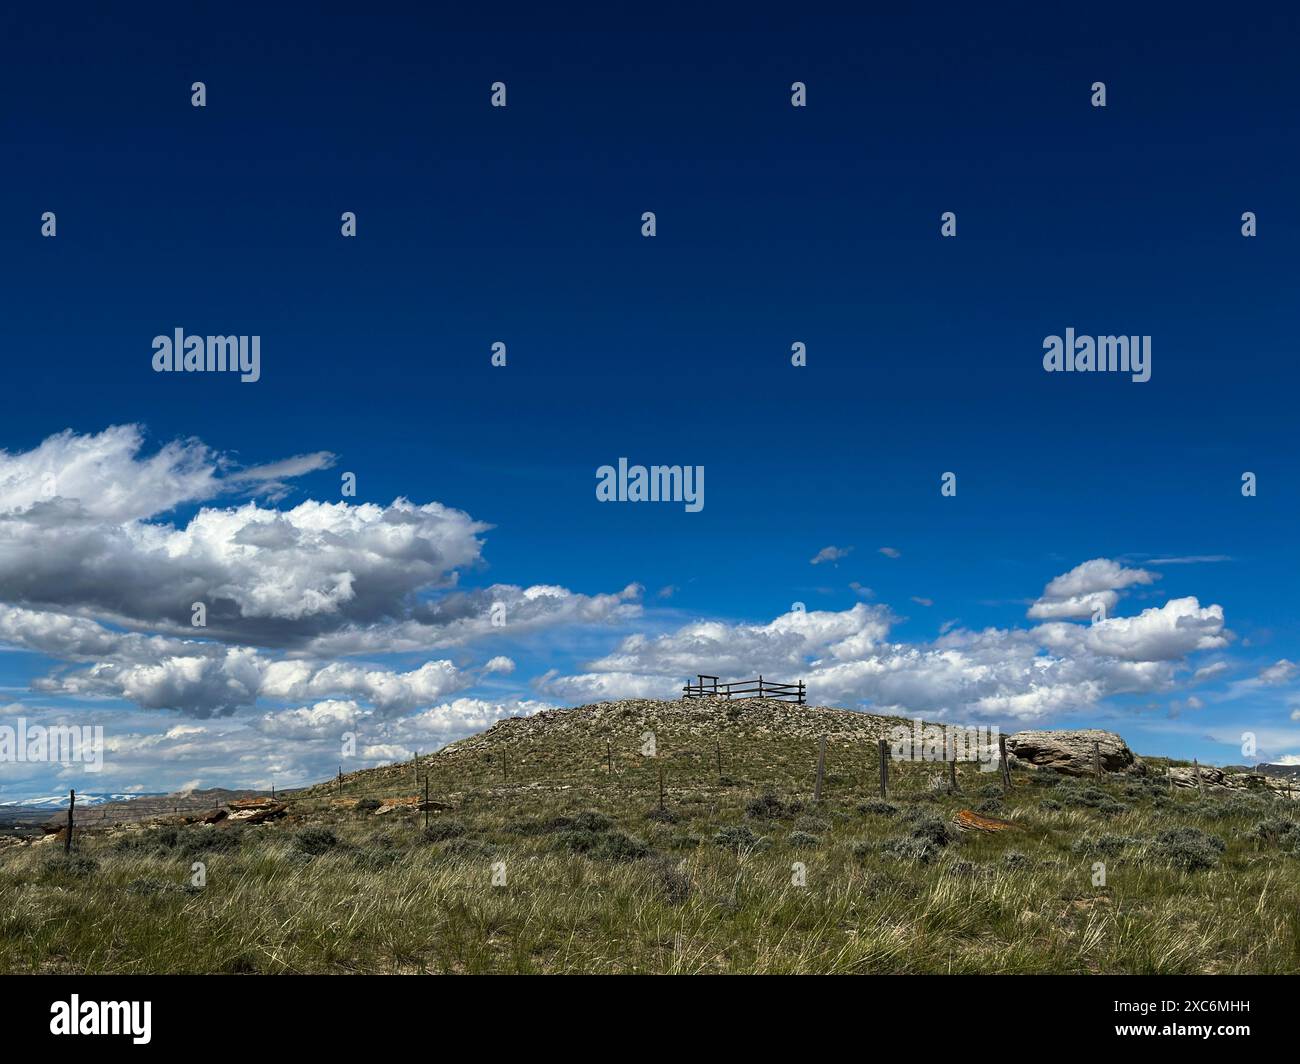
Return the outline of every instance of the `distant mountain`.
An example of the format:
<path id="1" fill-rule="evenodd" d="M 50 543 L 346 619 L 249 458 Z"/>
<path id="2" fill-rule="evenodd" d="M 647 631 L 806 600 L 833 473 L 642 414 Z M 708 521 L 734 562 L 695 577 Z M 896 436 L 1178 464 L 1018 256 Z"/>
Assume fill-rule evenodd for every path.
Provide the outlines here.
<path id="1" fill-rule="evenodd" d="M 69 803 L 69 796 L 65 793 L 60 795 L 46 796 L 31 796 L 0 801 L 0 808 L 17 807 L 37 810 L 66 808 Z M 77 792 L 77 806 L 95 806 L 111 803 L 131 801 L 142 798 L 163 796 L 161 792 L 113 793 Z"/>
<path id="2" fill-rule="evenodd" d="M 1300 765 L 1258 764 L 1254 770 L 1258 774 L 1281 778 L 1289 777 L 1295 779 L 1300 779 Z"/>

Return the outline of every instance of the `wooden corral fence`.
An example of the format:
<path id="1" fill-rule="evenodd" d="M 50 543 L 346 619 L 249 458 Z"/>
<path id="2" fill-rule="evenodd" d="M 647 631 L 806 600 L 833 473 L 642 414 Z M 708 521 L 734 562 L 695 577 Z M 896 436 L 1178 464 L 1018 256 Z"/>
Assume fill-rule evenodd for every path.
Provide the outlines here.
<path id="1" fill-rule="evenodd" d="M 802 681 L 796 684 L 783 683 L 767 680 L 760 674 L 756 680 L 719 683 L 719 677 L 699 673 L 696 684 L 686 684 L 683 689 L 683 698 L 718 697 L 728 699 L 749 697 L 770 698 L 806 704 L 806 687 Z"/>

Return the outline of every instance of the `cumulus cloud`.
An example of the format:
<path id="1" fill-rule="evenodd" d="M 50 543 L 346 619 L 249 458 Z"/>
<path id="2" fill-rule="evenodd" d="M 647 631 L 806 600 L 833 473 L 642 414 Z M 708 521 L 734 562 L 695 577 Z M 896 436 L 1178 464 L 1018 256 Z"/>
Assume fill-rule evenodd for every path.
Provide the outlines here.
<path id="1" fill-rule="evenodd" d="M 472 680 L 447 660 L 432 661 L 405 673 L 341 662 L 323 664 L 299 660 L 270 659 L 253 648 L 201 648 L 196 654 L 167 656 L 147 663 L 99 662 L 86 669 L 60 672 L 35 680 L 32 687 L 42 693 L 124 699 L 146 709 L 174 709 L 201 718 L 226 715 L 257 702 L 259 698 L 293 701 L 330 696 L 361 698 L 386 715 L 408 710 L 468 686 Z"/>
<path id="2" fill-rule="evenodd" d="M 331 465 L 334 456 L 322 451 L 245 467 L 196 440 L 174 441 L 147 455 L 137 426 L 116 426 L 98 434 L 59 433 L 28 452 L 0 454 L 0 642 L 63 662 L 32 685 L 38 691 L 77 697 L 122 699 L 148 709 L 175 709 L 198 718 L 221 717 L 263 701 L 355 700 L 388 718 L 430 704 L 468 687 L 472 676 L 509 673 L 514 663 L 500 654 L 472 674 L 441 658 L 405 670 L 343 662 L 339 658 L 433 651 L 506 635 L 516 638 L 553 626 L 611 625 L 640 615 L 642 588 L 634 584 L 614 593 L 589 595 L 552 585 L 459 588 L 460 575 L 482 566 L 482 535 L 491 527 L 452 507 L 398 498 L 389 504 L 305 501 L 284 509 L 267 502 L 284 494 L 291 478 Z M 180 525 L 163 517 L 183 505 L 199 507 Z M 229 495 L 244 495 L 246 501 L 213 504 Z"/>
<path id="3" fill-rule="evenodd" d="M 1180 667 L 1189 655 L 1226 646 L 1229 640 L 1221 608 L 1189 597 L 1173 600 L 1132 617 L 1113 617 L 1091 625 L 1054 621 L 1032 628 L 971 631 L 945 625 L 944 635 L 930 643 L 901 643 L 888 638 L 895 618 L 887 609 L 859 604 L 844 612 L 788 612 L 766 625 L 696 621 L 669 633 L 628 635 L 610 655 L 590 661 L 576 674 L 547 673 L 539 685 L 544 692 L 571 700 L 620 697 L 674 697 L 684 677 L 703 671 L 738 680 L 762 673 L 779 680 L 805 679 L 811 700 L 825 704 L 862 705 L 891 712 L 1032 719 L 1091 706 L 1115 695 L 1172 690 Z M 1146 580 L 1139 574 L 1084 566 L 1049 584 L 1047 593 L 1064 600 Z"/>
<path id="4" fill-rule="evenodd" d="M 893 547 L 885 546 L 879 548 L 879 553 L 890 558 L 899 558 L 901 555 L 901 551 Z"/>
<path id="5" fill-rule="evenodd" d="M 1100 609 L 1102 616 L 1108 616 L 1119 601 L 1119 591 L 1135 584 L 1150 584 L 1160 576 L 1142 569 L 1130 569 L 1111 559 L 1097 558 L 1083 563 L 1066 573 L 1056 577 L 1047 584 L 1041 596 L 1030 608 L 1027 615 L 1035 619 L 1072 619 L 1093 617 Z"/>
<path id="6" fill-rule="evenodd" d="M 238 491 L 255 492 L 269 485 L 280 489 L 286 479 L 331 465 L 335 457 L 327 452 L 296 456 L 265 466 L 242 469 L 197 440 L 171 441 L 150 456 L 142 457 L 144 434 L 138 425 L 112 426 L 100 433 L 80 435 L 68 430 L 49 437 L 31 451 L 15 453 L 0 450 L 0 513 L 13 514 L 47 509 L 61 502 L 65 511 L 77 512 L 92 520 L 118 523 L 142 519 L 171 510 L 183 504 L 208 500 L 226 493 Z"/>

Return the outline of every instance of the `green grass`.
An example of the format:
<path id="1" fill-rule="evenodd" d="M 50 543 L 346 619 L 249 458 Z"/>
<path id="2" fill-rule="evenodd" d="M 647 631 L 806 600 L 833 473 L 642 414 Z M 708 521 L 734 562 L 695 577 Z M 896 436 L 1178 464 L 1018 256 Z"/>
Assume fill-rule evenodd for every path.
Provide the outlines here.
<path id="1" fill-rule="evenodd" d="M 660 759 L 641 758 L 634 743 L 638 721 L 616 735 L 615 773 L 606 772 L 604 740 L 520 747 L 503 783 L 500 760 L 470 748 L 424 759 L 431 795 L 451 806 L 425 835 L 422 814 L 355 812 L 343 807 L 335 784 L 301 792 L 284 822 L 239 830 L 231 844 L 185 828 L 83 836 L 74 865 L 59 860 L 58 843 L 0 849 L 0 972 L 773 972 L 1008 972 L 1278 973 L 1300 971 L 1300 865 L 1293 832 L 1260 822 L 1297 819 L 1290 803 L 1263 796 L 1198 797 L 1123 778 L 1072 781 L 1026 772 L 999 798 L 995 776 L 963 766 L 961 797 L 929 792 L 936 765 L 893 766 L 892 814 L 874 808 L 878 774 L 873 745 L 845 741 L 830 748 L 823 802 L 809 802 L 817 745 L 729 731 L 723 769 L 731 783 L 719 785 L 713 734 L 659 732 Z M 344 799 L 416 794 L 410 764 L 346 778 Z M 983 804 L 1018 830 L 938 840 L 956 810 Z M 646 817 L 657 805 L 659 763 L 665 765 L 669 817 Z M 206 861 L 206 886 L 188 887 L 194 861 Z M 1106 861 L 1107 885 L 1092 885 L 1094 861 Z M 806 886 L 791 885 L 796 861 L 805 867 Z"/>

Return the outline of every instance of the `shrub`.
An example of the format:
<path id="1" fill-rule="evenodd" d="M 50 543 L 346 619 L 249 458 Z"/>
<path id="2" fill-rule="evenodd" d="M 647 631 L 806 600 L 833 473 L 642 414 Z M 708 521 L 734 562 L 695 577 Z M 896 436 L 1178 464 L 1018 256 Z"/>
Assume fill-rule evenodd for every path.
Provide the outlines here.
<path id="1" fill-rule="evenodd" d="M 812 834 L 818 834 L 826 832 L 830 826 L 829 821 L 822 818 L 810 815 L 804 815 L 797 818 L 794 823 L 794 827 L 797 831 Z"/>
<path id="2" fill-rule="evenodd" d="M 975 806 L 975 812 L 985 814 L 994 814 L 1001 813 L 1004 809 L 1003 802 L 997 798 L 990 798 L 982 801 Z"/>
<path id="3" fill-rule="evenodd" d="M 756 836 L 746 824 L 722 828 L 714 837 L 714 843 L 721 847 L 739 851 L 743 849 L 758 849 L 765 840 L 761 837 Z"/>
<path id="4" fill-rule="evenodd" d="M 883 849 L 886 854 L 902 860 L 910 860 L 922 864 L 930 864 L 942 851 L 942 847 L 929 839 L 913 836 L 888 840 Z"/>
<path id="5" fill-rule="evenodd" d="M 538 836 L 560 832 L 570 828 L 574 825 L 574 819 L 564 816 L 560 816 L 540 821 L 532 820 L 516 821 L 506 824 L 504 830 L 511 833 L 526 836 Z"/>
<path id="6" fill-rule="evenodd" d="M 401 851 L 386 847 L 372 846 L 357 851 L 353 856 L 354 863 L 359 868 L 370 871 L 380 871 L 389 867 L 397 862 L 402 856 Z"/>
<path id="7" fill-rule="evenodd" d="M 1187 871 L 1203 870 L 1215 867 L 1226 846 L 1222 839 L 1193 827 L 1184 826 L 1163 831 L 1156 836 L 1155 843 L 1157 851 L 1175 867 Z"/>
<path id="8" fill-rule="evenodd" d="M 1040 810 L 1051 812 L 1059 811 L 1063 809 L 1062 803 L 1054 799 L 1048 798 L 1040 800 L 1039 806 Z"/>
<path id="9" fill-rule="evenodd" d="M 668 824 L 674 824 L 680 821 L 680 815 L 667 808 L 655 807 L 650 810 L 645 814 L 645 818 L 653 822 Z"/>
<path id="10" fill-rule="evenodd" d="M 41 867 L 42 876 L 49 878 L 64 876 L 78 879 L 90 877 L 98 871 L 98 861 L 87 855 L 75 852 L 71 854 L 59 853 L 46 857 Z"/>
<path id="11" fill-rule="evenodd" d="M 1098 836 L 1086 836 L 1076 839 L 1071 847 L 1071 852 L 1077 855 L 1098 856 L 1114 856 L 1128 848 L 1140 845 L 1140 840 L 1131 836 L 1112 834 L 1103 834 Z"/>
<path id="12" fill-rule="evenodd" d="M 795 831 L 790 834 L 788 842 L 795 848 L 815 848 L 820 845 L 820 839 L 816 836 L 806 832 L 800 831 Z"/>
<path id="13" fill-rule="evenodd" d="M 783 802 L 775 792 L 769 790 L 757 797 L 751 799 L 746 803 L 745 812 L 746 817 L 762 820 L 769 820 L 782 819 L 790 816 L 798 810 Z"/>
<path id="14" fill-rule="evenodd" d="M 646 843 L 637 838 L 618 831 L 613 831 L 604 834 L 595 849 L 591 852 L 591 856 L 604 860 L 619 862 L 633 861 L 649 856 L 651 852 Z"/>
<path id="15" fill-rule="evenodd" d="M 594 811 L 584 811 L 576 816 L 571 823 L 573 829 L 579 831 L 602 832 L 610 830 L 613 826 L 613 822 L 608 816 Z"/>
<path id="16" fill-rule="evenodd" d="M 359 812 L 373 812 L 381 808 L 382 803 L 378 799 L 367 797 L 358 800 L 354 807 L 354 811 Z"/>
<path id="17" fill-rule="evenodd" d="M 309 827 L 299 830 L 294 837 L 294 846 L 299 852 L 313 856 L 318 856 L 325 853 L 339 845 L 339 840 L 332 830 L 322 827 Z"/>
<path id="18" fill-rule="evenodd" d="M 1069 806 L 1098 808 L 1104 803 L 1112 800 L 1106 792 L 1095 787 L 1087 787 L 1081 788 L 1074 787 L 1061 789 L 1062 799 Z"/>
<path id="19" fill-rule="evenodd" d="M 451 819 L 441 819 L 435 821 L 423 830 L 421 836 L 424 841 L 433 843 L 446 841 L 464 836 L 469 830 L 463 822 Z"/>
<path id="20" fill-rule="evenodd" d="M 690 877 L 681 867 L 679 863 L 669 858 L 660 856 L 652 859 L 649 863 L 649 872 L 652 884 L 670 905 L 680 905 L 687 900 L 692 889 L 692 882 Z"/>
<path id="21" fill-rule="evenodd" d="M 177 835 L 176 848 L 183 857 L 191 857 L 206 853 L 226 853 L 239 851 L 242 841 L 243 828 L 220 828 L 208 826 L 186 828 Z"/>
<path id="22" fill-rule="evenodd" d="M 937 847 L 946 846 L 953 838 L 953 830 L 945 820 L 933 814 L 927 812 L 923 812 L 918 816 L 913 817 L 909 833 L 911 838 L 928 842 Z"/>
<path id="23" fill-rule="evenodd" d="M 1258 842 L 1275 844 L 1287 849 L 1294 849 L 1300 846 L 1300 823 L 1283 817 L 1273 817 L 1257 822 L 1246 837 Z"/>
<path id="24" fill-rule="evenodd" d="M 493 847 L 481 841 L 469 838 L 461 837 L 449 840 L 441 847 L 441 856 L 461 858 L 468 860 L 475 860 L 488 858 L 494 856 L 496 852 Z"/>
<path id="25" fill-rule="evenodd" d="M 882 816 L 891 817 L 898 813 L 898 807 L 882 799 L 872 799 L 858 804 L 857 809 L 859 813 Z"/>
<path id="26" fill-rule="evenodd" d="M 1002 864 L 1009 869 L 1022 868 L 1026 867 L 1031 864 L 1030 858 L 1021 851 L 1011 850 L 1004 853 L 1002 857 Z"/>
<path id="27" fill-rule="evenodd" d="M 978 789 L 977 793 L 980 797 L 998 799 L 1004 797 L 1004 790 L 1002 786 L 998 784 L 988 784 Z"/>
<path id="28" fill-rule="evenodd" d="M 241 846 L 243 827 L 218 828 L 213 826 L 199 825 L 185 827 L 166 825 L 141 832 L 128 834 L 115 841 L 114 848 L 117 852 L 149 851 L 160 858 L 177 854 L 183 857 L 191 857 L 210 852 L 220 853 L 237 851 Z"/>
<path id="29" fill-rule="evenodd" d="M 649 848 L 643 841 L 618 831 L 603 831 L 585 830 L 576 828 L 560 834 L 560 844 L 574 852 L 583 854 L 593 858 L 619 862 L 634 860 L 647 856 L 650 852 Z"/>

